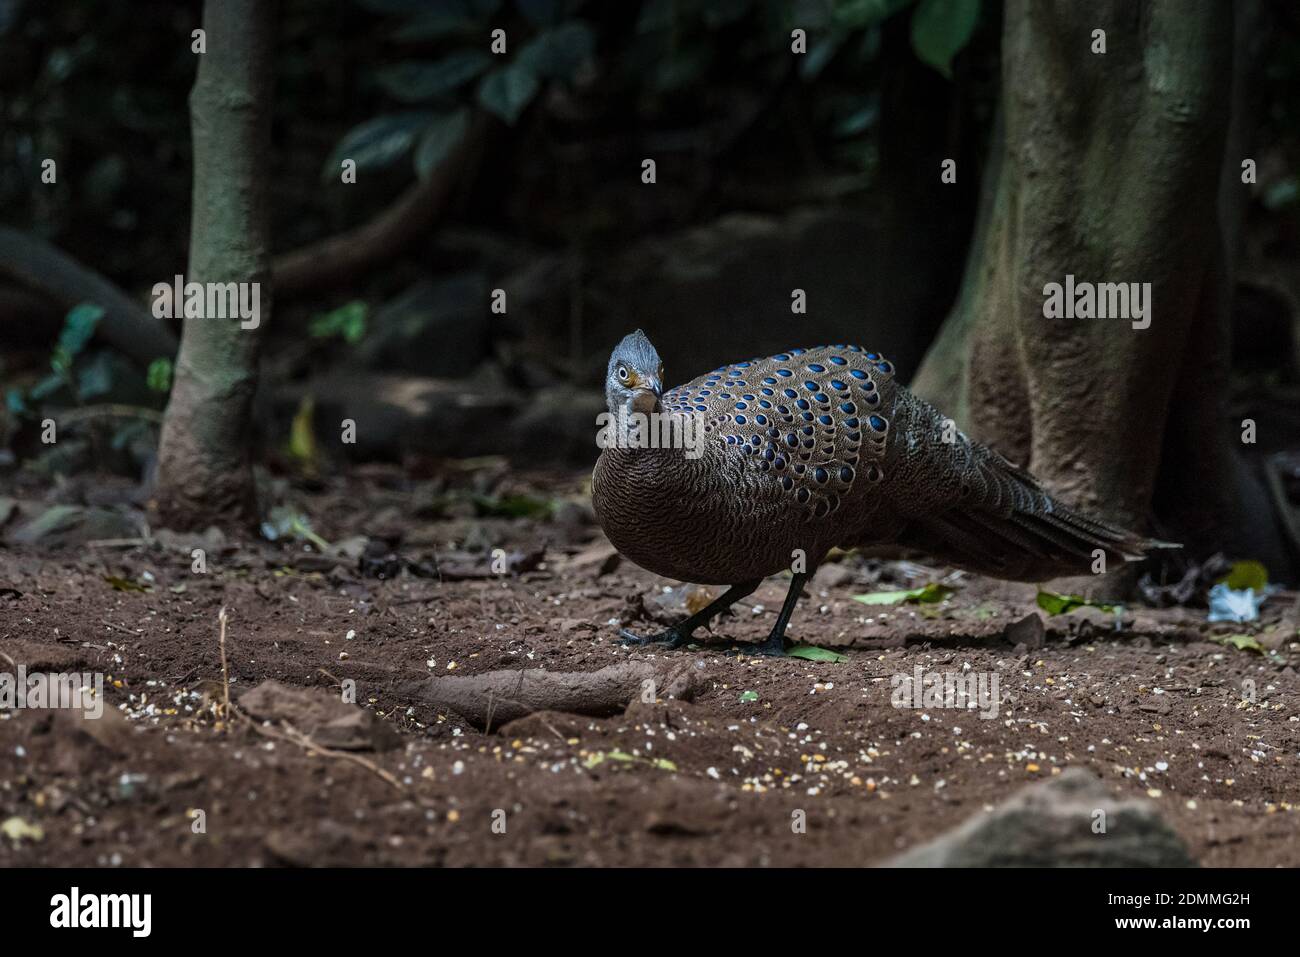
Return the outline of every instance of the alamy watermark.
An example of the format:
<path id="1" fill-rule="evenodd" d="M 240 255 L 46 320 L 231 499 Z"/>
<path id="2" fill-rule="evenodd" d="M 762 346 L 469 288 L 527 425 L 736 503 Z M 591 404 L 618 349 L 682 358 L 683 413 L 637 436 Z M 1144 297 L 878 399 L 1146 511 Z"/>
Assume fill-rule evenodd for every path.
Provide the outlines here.
<path id="1" fill-rule="evenodd" d="M 980 719 L 991 720 L 997 717 L 1000 704 L 999 675 L 995 672 L 966 671 L 962 672 L 926 672 L 920 665 L 916 665 L 912 674 L 900 673 L 891 677 L 892 694 L 891 703 L 895 708 L 934 709 L 978 709 Z"/>
<path id="2" fill-rule="evenodd" d="M 1045 318 L 1097 319 L 1118 318 L 1132 320 L 1132 329 L 1147 329 L 1151 323 L 1151 283 L 1095 283 L 1084 281 L 1076 282 L 1074 274 L 1066 274 L 1065 283 L 1048 282 L 1043 288 L 1044 301 L 1043 314 Z"/>
<path id="3" fill-rule="evenodd" d="M 617 413 L 603 412 L 597 416 L 597 444 L 599 448 L 642 449 L 683 449 L 686 459 L 698 459 L 703 455 L 705 444 L 705 424 L 703 416 L 691 414 L 654 412 L 634 412 L 621 407 Z"/>
<path id="4" fill-rule="evenodd" d="M 260 323 L 260 282 L 201 283 L 184 281 L 183 275 L 176 274 L 172 283 L 158 282 L 152 288 L 152 309 L 154 317 L 167 319 L 182 318 L 222 319 L 238 318 L 242 329 L 249 330 L 256 329 Z"/>
<path id="5" fill-rule="evenodd" d="M 18 664 L 15 673 L 0 672 L 0 710 L 13 709 L 58 709 L 83 711 L 86 718 L 97 719 L 102 717 L 104 705 L 103 687 L 104 679 L 102 673 L 66 673 L 28 672 L 24 665 Z"/>

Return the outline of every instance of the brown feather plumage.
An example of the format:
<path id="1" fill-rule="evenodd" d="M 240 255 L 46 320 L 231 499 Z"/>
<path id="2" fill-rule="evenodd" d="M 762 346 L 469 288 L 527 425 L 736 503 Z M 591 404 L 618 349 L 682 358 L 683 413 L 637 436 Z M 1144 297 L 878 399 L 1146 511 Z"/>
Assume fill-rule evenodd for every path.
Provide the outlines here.
<path id="1" fill-rule="evenodd" d="M 839 345 L 801 349 L 723 367 L 662 394 L 663 412 L 704 418 L 704 455 L 692 461 L 679 449 L 604 449 L 591 480 L 593 501 L 599 521 L 613 544 L 630 560 L 665 577 L 700 583 L 731 584 L 764 577 L 790 567 L 798 548 L 814 568 L 830 548 L 898 543 L 919 548 L 955 565 L 996 577 L 1032 581 L 1090 572 L 1095 548 L 1117 563 L 1140 558 L 1155 543 L 1068 508 L 1052 498 L 1030 474 L 962 434 L 939 412 L 896 382 L 891 362 L 858 346 Z"/>

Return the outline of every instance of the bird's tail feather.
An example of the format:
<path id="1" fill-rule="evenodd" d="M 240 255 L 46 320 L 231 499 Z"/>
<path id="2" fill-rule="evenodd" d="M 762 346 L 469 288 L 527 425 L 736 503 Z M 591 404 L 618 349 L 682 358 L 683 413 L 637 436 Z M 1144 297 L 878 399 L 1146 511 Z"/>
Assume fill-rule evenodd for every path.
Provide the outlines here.
<path id="1" fill-rule="evenodd" d="M 1145 560 L 1147 551 L 1181 546 L 1144 537 L 1066 506 L 1052 498 L 1031 475 L 992 452 L 981 470 L 985 483 L 982 495 L 942 513 L 923 517 L 911 525 L 902 539 L 907 543 L 967 569 L 1000 578 L 1034 581 L 1093 572 L 1098 549 L 1105 554 L 1107 565 Z"/>

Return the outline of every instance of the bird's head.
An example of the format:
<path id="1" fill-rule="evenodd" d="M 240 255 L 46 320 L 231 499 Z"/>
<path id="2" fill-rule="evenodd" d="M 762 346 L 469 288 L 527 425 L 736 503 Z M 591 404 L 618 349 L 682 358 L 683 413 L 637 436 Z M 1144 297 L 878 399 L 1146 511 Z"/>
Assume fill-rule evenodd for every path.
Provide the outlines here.
<path id="1" fill-rule="evenodd" d="M 633 412 L 650 413 L 660 410 L 659 400 L 663 390 L 663 363 L 654 347 L 640 329 L 623 338 L 614 349 L 609 360 L 605 387 L 609 412 L 617 414 L 620 408 Z"/>

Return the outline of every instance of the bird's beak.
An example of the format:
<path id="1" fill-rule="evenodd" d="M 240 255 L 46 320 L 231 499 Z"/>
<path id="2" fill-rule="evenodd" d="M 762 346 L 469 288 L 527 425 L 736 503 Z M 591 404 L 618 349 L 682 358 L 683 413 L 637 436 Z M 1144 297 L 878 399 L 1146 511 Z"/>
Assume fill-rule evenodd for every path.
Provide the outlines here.
<path id="1" fill-rule="evenodd" d="M 659 407 L 659 391 L 646 388 L 638 388 L 632 391 L 629 406 L 631 411 L 648 414 L 658 411 Z"/>

